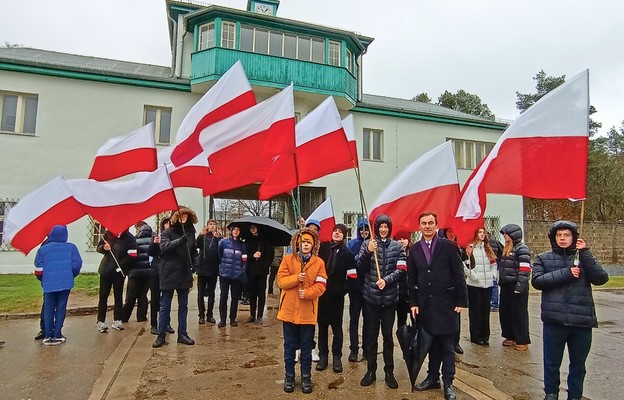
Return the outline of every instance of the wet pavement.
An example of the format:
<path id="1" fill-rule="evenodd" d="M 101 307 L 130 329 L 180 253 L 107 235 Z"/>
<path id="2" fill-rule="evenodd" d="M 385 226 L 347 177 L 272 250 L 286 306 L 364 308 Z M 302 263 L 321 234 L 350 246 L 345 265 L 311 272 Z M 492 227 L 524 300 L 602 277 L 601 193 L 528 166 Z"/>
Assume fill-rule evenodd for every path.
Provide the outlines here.
<path id="1" fill-rule="evenodd" d="M 63 333 L 68 339 L 66 345 L 45 347 L 32 339 L 38 330 L 38 319 L 0 320 L 0 338 L 7 342 L 0 350 L 0 397 L 8 399 L 249 399 L 265 398 L 282 399 L 306 398 L 325 399 L 443 399 L 441 390 L 411 393 L 406 370 L 399 347 L 395 347 L 395 372 L 400 387 L 395 390 L 387 388 L 383 380 L 383 362 L 380 354 L 376 383 L 369 387 L 360 387 L 359 382 L 366 371 L 366 362 L 348 363 L 348 342 L 344 347 L 344 372 L 336 375 L 330 368 L 321 372 L 313 371 L 314 393 L 308 396 L 301 393 L 298 379 L 295 394 L 283 393 L 283 337 L 280 322 L 275 319 L 277 298 L 270 296 L 263 326 L 242 323 L 248 316 L 248 306 L 239 306 L 239 326 L 219 328 L 211 324 L 197 325 L 196 304 L 192 300 L 189 312 L 189 334 L 198 342 L 194 347 L 176 343 L 176 335 L 169 335 L 167 345 L 159 349 L 150 348 L 155 336 L 149 334 L 149 323 L 130 322 L 124 331 L 97 332 L 94 315 L 73 315 L 67 317 Z M 542 399 L 541 324 L 539 317 L 539 294 L 530 297 L 531 333 L 532 344 L 526 353 L 502 347 L 497 314 L 492 314 L 490 348 L 469 344 L 467 337 L 468 325 L 467 314 L 462 317 L 462 345 L 466 353 L 457 357 L 457 374 L 455 382 L 459 399 Z M 624 291 L 594 291 L 600 327 L 594 331 L 592 350 L 588 360 L 585 390 L 586 398 L 595 400 L 624 399 L 624 389 L 620 383 L 619 373 L 624 367 L 619 351 L 624 346 Z M 172 318 L 175 326 L 176 312 L 172 312 Z M 425 372 L 421 371 L 419 380 L 424 378 Z M 567 370 L 567 357 L 562 370 Z M 561 399 L 566 398 L 562 388 Z"/>

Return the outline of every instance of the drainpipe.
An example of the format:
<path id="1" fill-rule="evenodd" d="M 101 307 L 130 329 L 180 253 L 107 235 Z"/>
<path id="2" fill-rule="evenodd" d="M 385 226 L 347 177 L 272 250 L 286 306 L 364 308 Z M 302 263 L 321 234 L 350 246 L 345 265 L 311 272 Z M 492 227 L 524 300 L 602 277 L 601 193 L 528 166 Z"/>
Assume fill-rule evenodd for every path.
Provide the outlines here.
<path id="1" fill-rule="evenodd" d="M 171 22 L 172 24 L 172 28 L 171 35 L 172 33 L 171 48 L 172 55 L 171 66 L 171 72 L 169 78 L 173 78 L 174 76 L 174 72 L 176 64 L 176 56 L 177 50 L 176 46 L 177 42 L 177 22 L 171 17 L 169 13 L 166 15 Z"/>
<path id="2" fill-rule="evenodd" d="M 177 47 L 176 51 L 175 64 L 175 77 L 179 79 L 182 75 L 182 61 L 184 42 L 185 38 L 187 34 L 187 24 L 186 20 L 183 15 L 178 15 L 178 25 L 180 28 L 178 31 L 177 38 L 179 38 L 176 45 Z M 182 34 L 180 36 L 180 30 L 183 30 Z"/>

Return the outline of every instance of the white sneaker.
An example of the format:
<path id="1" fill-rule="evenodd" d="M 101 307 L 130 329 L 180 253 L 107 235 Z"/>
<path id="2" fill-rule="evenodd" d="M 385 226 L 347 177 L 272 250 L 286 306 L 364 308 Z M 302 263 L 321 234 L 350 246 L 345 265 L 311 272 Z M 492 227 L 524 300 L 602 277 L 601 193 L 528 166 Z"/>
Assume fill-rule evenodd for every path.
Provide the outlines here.
<path id="1" fill-rule="evenodd" d="M 295 358 L 295 362 L 298 362 L 299 360 L 299 358 L 301 351 L 299 348 L 297 351 L 296 349 Z"/>
<path id="2" fill-rule="evenodd" d="M 58 342 L 58 344 L 63 344 L 67 341 L 66 337 L 62 336 L 59 338 L 57 338 L 54 340 Z"/>
<path id="3" fill-rule="evenodd" d="M 318 362 L 320 359 L 318 352 L 316 349 L 313 349 L 311 353 L 312 353 L 312 361 L 314 362 Z"/>
<path id="4" fill-rule="evenodd" d="M 124 327 L 121 321 L 117 320 L 118 321 L 114 321 L 111 326 L 112 329 L 119 330 L 119 331 L 124 330 Z"/>
<path id="5" fill-rule="evenodd" d="M 44 338 L 42 342 L 42 344 L 46 346 L 50 346 L 55 344 L 53 338 Z"/>
<path id="6" fill-rule="evenodd" d="M 97 324 L 97 328 L 100 333 L 103 333 L 107 332 L 108 328 L 108 327 L 105 322 L 98 321 Z"/>

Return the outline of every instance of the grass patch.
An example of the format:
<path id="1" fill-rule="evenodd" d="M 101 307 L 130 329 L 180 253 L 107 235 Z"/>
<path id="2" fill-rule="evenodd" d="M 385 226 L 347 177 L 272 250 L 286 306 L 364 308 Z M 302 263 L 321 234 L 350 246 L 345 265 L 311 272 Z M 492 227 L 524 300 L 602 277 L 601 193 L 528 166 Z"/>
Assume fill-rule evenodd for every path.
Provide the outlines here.
<path id="1" fill-rule="evenodd" d="M 40 311 L 43 295 L 41 284 L 33 274 L 0 274 L 0 313 L 11 313 L 36 312 Z M 75 285 L 71 292 L 81 292 L 89 296 L 97 296 L 99 288 L 99 275 L 95 273 L 86 273 L 78 275 L 75 279 Z"/>
<path id="2" fill-rule="evenodd" d="M 599 288 L 624 288 L 624 276 L 609 276 L 609 281 L 605 284 L 601 286 L 596 286 Z"/>

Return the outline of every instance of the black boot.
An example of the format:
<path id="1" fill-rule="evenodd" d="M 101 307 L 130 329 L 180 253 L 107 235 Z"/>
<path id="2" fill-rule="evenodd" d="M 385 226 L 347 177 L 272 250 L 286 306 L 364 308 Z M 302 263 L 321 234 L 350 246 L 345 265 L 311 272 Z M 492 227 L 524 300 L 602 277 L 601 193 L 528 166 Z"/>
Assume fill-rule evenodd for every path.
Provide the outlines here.
<path id="1" fill-rule="evenodd" d="M 333 359 L 333 371 L 336 373 L 341 373 L 343 370 L 343 366 L 341 360 L 341 358 L 339 357 L 334 356 Z"/>
<path id="2" fill-rule="evenodd" d="M 447 400 L 456 400 L 456 394 L 454 389 L 452 385 L 444 385 L 444 399 Z"/>
<path id="3" fill-rule="evenodd" d="M 165 344 L 166 344 L 165 338 L 166 337 L 158 335 L 156 339 L 152 345 L 153 348 L 157 348 L 161 347 Z"/>
<path id="4" fill-rule="evenodd" d="M 186 334 L 180 334 L 178 337 L 177 342 L 182 344 L 189 345 L 194 345 L 195 343 L 195 341 Z"/>
<path id="5" fill-rule="evenodd" d="M 326 355 L 320 355 L 320 358 L 318 362 L 317 361 L 316 369 L 317 371 L 321 371 L 325 370 L 328 366 L 328 356 Z"/>
<path id="6" fill-rule="evenodd" d="M 295 378 L 294 374 L 290 374 L 286 373 L 284 381 L 284 385 L 283 390 L 288 393 L 292 393 L 294 391 L 295 385 Z"/>
<path id="7" fill-rule="evenodd" d="M 311 375 L 309 374 L 305 374 L 307 375 L 302 375 L 301 379 L 302 391 L 302 392 L 307 394 L 312 393 L 312 388 Z"/>

